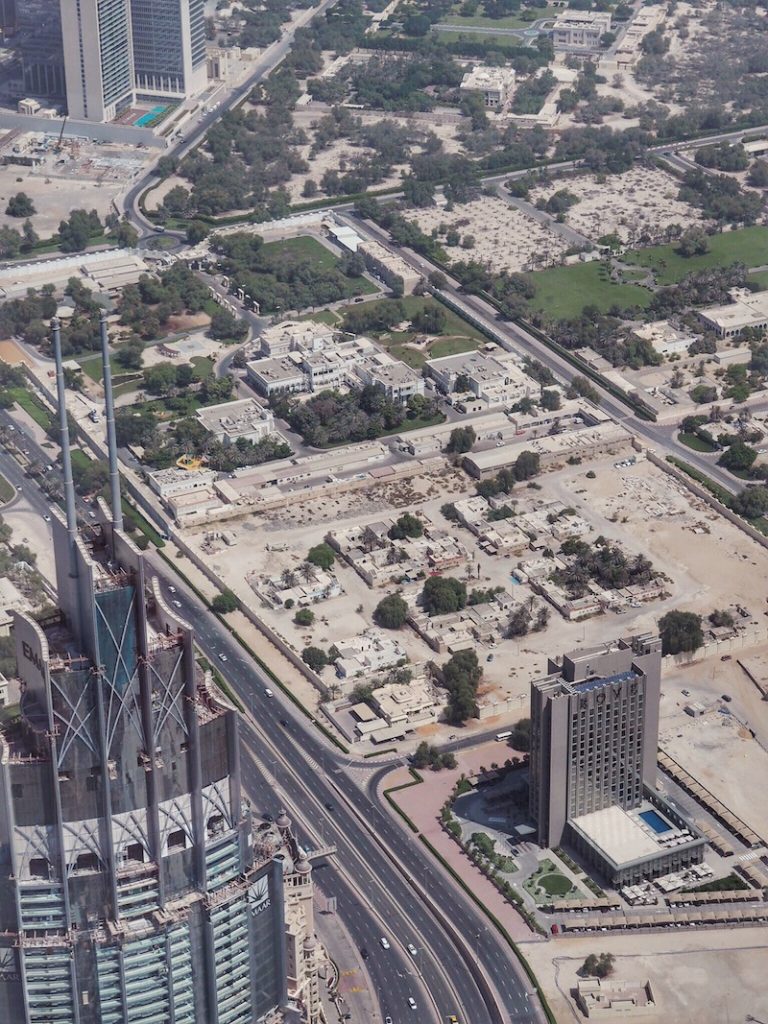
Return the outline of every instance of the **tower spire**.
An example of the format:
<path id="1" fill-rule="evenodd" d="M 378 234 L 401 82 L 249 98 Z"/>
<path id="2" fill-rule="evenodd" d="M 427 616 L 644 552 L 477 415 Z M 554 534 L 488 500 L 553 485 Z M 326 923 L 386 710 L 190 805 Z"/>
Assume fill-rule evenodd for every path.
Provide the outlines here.
<path id="1" fill-rule="evenodd" d="M 60 426 L 61 453 L 64 482 L 65 508 L 69 548 L 70 576 L 77 577 L 77 564 L 75 550 L 77 538 L 77 522 L 75 496 L 72 471 L 69 430 L 65 397 L 65 390 L 61 343 L 61 331 L 58 317 L 51 321 L 56 372 L 56 387 Z"/>
<path id="2" fill-rule="evenodd" d="M 103 381 L 105 396 L 106 420 L 112 512 L 114 527 L 119 530 L 123 530 L 123 519 L 117 451 L 114 405 L 109 352 L 109 344 L 106 312 L 102 310 L 100 317 L 100 329 L 103 372 Z"/>

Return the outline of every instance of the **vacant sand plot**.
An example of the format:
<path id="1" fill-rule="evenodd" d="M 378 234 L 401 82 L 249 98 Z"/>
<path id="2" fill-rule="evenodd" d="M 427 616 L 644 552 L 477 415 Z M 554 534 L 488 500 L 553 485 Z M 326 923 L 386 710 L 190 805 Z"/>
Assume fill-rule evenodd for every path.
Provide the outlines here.
<path id="1" fill-rule="evenodd" d="M 661 170 L 636 167 L 622 174 L 608 176 L 600 182 L 595 175 L 558 179 L 549 186 L 532 188 L 529 199 L 534 203 L 540 198 L 546 199 L 560 189 L 565 189 L 579 198 L 579 202 L 570 208 L 566 214 L 566 223 L 595 242 L 604 235 L 615 233 L 625 242 L 634 243 L 647 235 L 653 241 L 664 239 L 664 230 L 671 224 L 680 224 L 683 228 L 702 221 L 699 213 L 691 206 L 678 200 L 679 183 Z"/>
<path id="2" fill-rule="evenodd" d="M 475 260 L 487 265 L 494 271 L 520 271 L 560 263 L 568 242 L 499 198 L 484 197 L 456 207 L 451 213 L 437 207 L 412 212 L 408 215 L 428 234 L 434 229 L 443 230 L 456 229 L 463 239 L 470 235 L 475 241 L 470 249 L 454 248 L 448 250 L 454 260 Z"/>
<path id="3" fill-rule="evenodd" d="M 80 180 L 47 176 L 41 171 L 30 173 L 28 168 L 8 167 L 0 168 L 0 225 L 20 229 L 24 219 L 9 217 L 5 212 L 9 198 L 21 191 L 25 192 L 33 202 L 36 212 L 30 219 L 35 230 L 41 238 L 48 238 L 57 231 L 60 223 L 74 209 L 96 210 L 102 221 L 111 210 L 113 201 L 124 190 L 125 185 L 113 182 Z"/>
<path id="4" fill-rule="evenodd" d="M 656 1004 L 639 1018 L 648 1024 L 710 1024 L 750 1020 L 749 1014 L 764 1020 L 768 1007 L 765 978 L 768 973 L 768 928 L 744 928 L 740 929 L 673 932 L 575 937 L 548 943 L 526 945 L 525 953 L 542 985 L 559 1024 L 584 1021 L 568 994 L 578 981 L 577 971 L 588 954 L 609 951 L 615 955 L 614 978 L 641 983 L 650 980 Z"/>

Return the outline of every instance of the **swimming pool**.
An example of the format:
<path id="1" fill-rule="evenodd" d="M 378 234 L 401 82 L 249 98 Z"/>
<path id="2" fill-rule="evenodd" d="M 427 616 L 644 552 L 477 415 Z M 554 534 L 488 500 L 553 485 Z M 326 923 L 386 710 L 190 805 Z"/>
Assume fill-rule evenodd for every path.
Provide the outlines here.
<path id="1" fill-rule="evenodd" d="M 153 108 L 142 116 L 135 122 L 135 126 L 140 127 L 144 127 L 159 117 L 168 108 L 164 105 L 160 105 Z"/>
<path id="2" fill-rule="evenodd" d="M 672 830 L 672 826 L 654 810 L 648 810 L 639 813 L 639 817 L 643 819 L 658 835 Z"/>

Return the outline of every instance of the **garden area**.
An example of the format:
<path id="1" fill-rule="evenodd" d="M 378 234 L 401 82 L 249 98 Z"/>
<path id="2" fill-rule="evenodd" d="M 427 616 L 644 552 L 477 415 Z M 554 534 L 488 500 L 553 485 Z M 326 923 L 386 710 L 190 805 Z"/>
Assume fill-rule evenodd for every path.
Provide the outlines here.
<path id="1" fill-rule="evenodd" d="M 737 262 L 744 263 L 748 268 L 768 265 L 768 228 L 761 226 L 750 226 L 735 230 L 706 236 L 707 252 L 686 256 L 678 252 L 679 242 L 628 251 L 622 258 L 624 262 L 649 268 L 654 272 L 657 282 L 662 285 L 676 284 L 688 274 L 725 266 Z"/>
<path id="2" fill-rule="evenodd" d="M 534 873 L 523 883 L 526 890 L 538 904 L 546 903 L 554 899 L 561 899 L 578 898 L 583 895 L 567 876 L 563 874 L 551 860 L 543 859 Z"/>
<path id="3" fill-rule="evenodd" d="M 643 308 L 649 305 L 652 295 L 648 289 L 634 284 L 615 283 L 611 280 L 609 268 L 601 260 L 587 263 L 579 263 L 568 266 L 557 267 L 525 275 L 536 288 L 536 294 L 529 304 L 533 310 L 545 313 L 554 319 L 569 319 L 578 317 L 586 305 L 594 305 L 605 314 L 615 305 L 623 309 L 633 306 Z"/>

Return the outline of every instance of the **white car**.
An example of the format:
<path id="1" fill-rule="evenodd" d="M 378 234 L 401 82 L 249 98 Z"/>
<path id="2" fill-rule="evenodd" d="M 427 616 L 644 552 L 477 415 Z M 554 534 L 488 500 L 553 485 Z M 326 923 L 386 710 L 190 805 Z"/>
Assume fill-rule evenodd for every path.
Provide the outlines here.
<path id="1" fill-rule="evenodd" d="M 408 1004 L 410 1008 L 410 1009 L 415 1010 L 417 1009 L 417 1004 L 414 998 L 409 996 L 408 1000 Z"/>
<path id="2" fill-rule="evenodd" d="M 225 662 L 228 660 L 227 655 L 223 653 L 219 653 L 218 657 L 219 657 L 220 661 Z"/>
<path id="3" fill-rule="evenodd" d="M 393 1020 L 392 1020 L 391 1016 L 386 1016 L 384 1020 L 384 1024 L 393 1024 Z"/>
<path id="4" fill-rule="evenodd" d="M 273 698 L 273 691 L 269 688 L 265 688 L 265 696 L 269 698 Z"/>
<path id="5" fill-rule="evenodd" d="M 47 514 L 43 516 L 45 522 L 51 522 L 51 518 L 49 514 L 48 516 Z"/>
<path id="6" fill-rule="evenodd" d="M 175 607 L 180 609 L 182 606 L 180 601 L 176 600 L 172 602 Z"/>
<path id="7" fill-rule="evenodd" d="M 410 954 L 415 957 L 418 952 L 417 948 L 411 943 L 407 943 L 407 949 Z"/>
<path id="8" fill-rule="evenodd" d="M 383 949 L 388 950 L 391 948 L 388 939 L 385 937 L 381 937 L 380 942 Z"/>
<path id="9" fill-rule="evenodd" d="M 169 585 L 168 589 L 171 594 L 175 594 L 177 591 L 175 587 L 171 585 Z"/>

